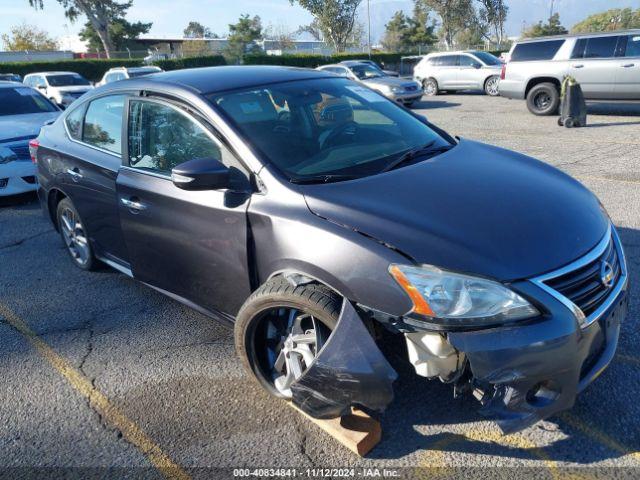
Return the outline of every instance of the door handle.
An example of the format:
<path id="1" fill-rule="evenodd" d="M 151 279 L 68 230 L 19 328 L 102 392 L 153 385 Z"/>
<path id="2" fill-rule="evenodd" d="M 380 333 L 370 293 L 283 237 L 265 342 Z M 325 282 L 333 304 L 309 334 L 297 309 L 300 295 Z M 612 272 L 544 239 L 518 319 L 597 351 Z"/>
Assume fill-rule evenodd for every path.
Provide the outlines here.
<path id="1" fill-rule="evenodd" d="M 131 199 L 121 198 L 121 203 L 125 206 L 131 210 L 137 211 L 141 211 L 146 210 L 147 206 L 136 199 Z"/>
<path id="2" fill-rule="evenodd" d="M 622 68 L 630 68 L 635 66 L 635 64 L 631 63 L 630 64 L 626 64 L 622 65 Z"/>
<path id="3" fill-rule="evenodd" d="M 584 64 L 576 64 L 571 66 L 574 68 L 579 69 L 584 68 Z"/>
<path id="4" fill-rule="evenodd" d="M 78 181 L 83 178 L 83 176 L 80 172 L 78 168 L 77 167 L 72 169 L 67 169 L 67 173 L 71 176 L 73 180 L 77 182 Z"/>

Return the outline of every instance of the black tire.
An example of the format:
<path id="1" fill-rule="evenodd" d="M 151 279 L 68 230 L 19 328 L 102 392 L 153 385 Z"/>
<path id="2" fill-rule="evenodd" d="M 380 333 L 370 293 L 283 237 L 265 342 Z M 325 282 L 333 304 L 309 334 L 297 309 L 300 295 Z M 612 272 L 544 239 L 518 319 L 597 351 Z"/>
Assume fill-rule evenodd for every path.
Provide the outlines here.
<path id="1" fill-rule="evenodd" d="M 69 198 L 64 198 L 57 204 L 56 216 L 58 228 L 60 234 L 70 256 L 73 262 L 77 267 L 87 271 L 96 270 L 99 265 L 99 261 L 95 258 L 93 250 L 89 241 L 89 236 L 78 212 Z M 86 247 L 86 252 L 83 250 L 84 255 L 80 255 L 80 244 L 69 245 L 74 242 L 69 238 L 63 217 L 70 212 L 73 214 L 81 226 L 81 231 L 85 240 L 83 249 Z M 79 229 L 74 229 L 77 242 Z M 74 255 L 74 247 L 76 252 Z"/>
<path id="2" fill-rule="evenodd" d="M 428 78 L 423 81 L 423 86 L 424 94 L 428 96 L 436 96 L 440 94 L 439 89 L 437 81 L 433 78 Z"/>
<path id="3" fill-rule="evenodd" d="M 495 75 L 486 79 L 485 83 L 484 84 L 484 90 L 486 95 L 494 97 L 499 96 L 499 92 L 497 84 L 496 83 L 495 88 L 494 90 L 492 82 L 499 82 L 500 77 L 499 75 Z"/>
<path id="4" fill-rule="evenodd" d="M 573 128 L 576 126 L 576 122 L 575 121 L 571 116 L 564 121 L 564 126 L 567 128 Z"/>
<path id="5" fill-rule="evenodd" d="M 556 85 L 549 82 L 545 82 L 534 86 L 529 92 L 526 100 L 529 111 L 535 115 L 540 116 L 547 116 L 557 114 L 560 103 L 560 94 Z"/>
<path id="6" fill-rule="evenodd" d="M 241 308 L 236 318 L 234 333 L 236 350 L 245 368 L 262 387 L 273 396 L 280 398 L 286 398 L 275 386 L 273 377 L 267 369 L 265 362 L 264 353 L 261 349 L 266 350 L 266 346 L 256 345 L 260 340 L 260 331 L 263 327 L 264 320 L 272 311 L 280 309 L 295 309 L 311 315 L 326 328 L 326 338 L 335 327 L 341 311 L 342 299 L 334 291 L 320 284 L 308 284 L 295 287 L 283 278 L 276 278 L 265 283 L 249 297 Z"/>

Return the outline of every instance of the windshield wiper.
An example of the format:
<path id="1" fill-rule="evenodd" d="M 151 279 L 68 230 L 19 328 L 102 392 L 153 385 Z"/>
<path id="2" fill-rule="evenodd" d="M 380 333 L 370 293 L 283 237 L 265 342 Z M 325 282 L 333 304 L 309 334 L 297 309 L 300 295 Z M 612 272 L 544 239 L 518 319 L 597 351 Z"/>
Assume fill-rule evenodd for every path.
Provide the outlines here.
<path id="1" fill-rule="evenodd" d="M 299 178 L 292 178 L 289 182 L 296 184 L 307 184 L 330 183 L 355 179 L 363 177 L 360 175 L 335 174 L 324 174 L 322 175 L 318 175 Z"/>
<path id="2" fill-rule="evenodd" d="M 381 173 L 387 172 L 395 169 L 403 165 L 412 161 L 421 156 L 442 153 L 454 147 L 451 145 L 444 145 L 433 148 L 433 146 L 436 142 L 436 139 L 426 144 L 418 147 L 417 147 L 406 152 L 397 159 L 384 167 L 380 172 Z"/>

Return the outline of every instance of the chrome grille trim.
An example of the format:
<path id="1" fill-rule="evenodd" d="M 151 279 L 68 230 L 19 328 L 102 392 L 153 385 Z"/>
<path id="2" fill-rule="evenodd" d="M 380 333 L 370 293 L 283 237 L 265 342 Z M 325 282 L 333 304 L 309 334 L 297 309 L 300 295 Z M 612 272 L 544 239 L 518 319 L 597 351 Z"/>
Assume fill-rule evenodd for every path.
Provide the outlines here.
<path id="1" fill-rule="evenodd" d="M 568 309 L 572 311 L 582 328 L 586 328 L 599 319 L 611 306 L 626 286 L 628 281 L 628 274 L 626 261 L 620 240 L 615 228 L 610 224 L 605 235 L 595 248 L 581 258 L 562 268 L 552 272 L 531 279 L 532 284 L 533 283 L 565 305 Z M 549 286 L 545 282 L 565 275 L 586 266 L 600 258 L 607 250 L 612 241 L 618 257 L 621 272 L 617 282 L 611 290 L 605 301 L 594 311 L 587 318 L 579 307 L 568 298 Z"/>

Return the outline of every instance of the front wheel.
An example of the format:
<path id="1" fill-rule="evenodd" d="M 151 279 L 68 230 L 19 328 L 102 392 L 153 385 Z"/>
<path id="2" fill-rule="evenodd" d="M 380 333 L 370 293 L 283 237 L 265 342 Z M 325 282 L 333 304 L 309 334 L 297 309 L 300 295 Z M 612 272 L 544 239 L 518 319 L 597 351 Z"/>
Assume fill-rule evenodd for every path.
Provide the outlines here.
<path id="1" fill-rule="evenodd" d="M 527 106 L 530 112 L 539 116 L 546 116 L 556 114 L 560 103 L 560 95 L 557 87 L 553 83 L 545 82 L 532 87 L 527 96 Z"/>
<path id="2" fill-rule="evenodd" d="M 250 296 L 238 313 L 235 325 L 235 341 L 236 349 L 245 367 L 262 387 L 275 397 L 292 399 L 291 385 L 304 374 L 329 338 L 337 323 L 341 307 L 341 298 L 329 288 L 316 284 L 293 286 L 284 279 L 274 279 L 266 283 Z"/>
<path id="3" fill-rule="evenodd" d="M 439 94 L 439 89 L 437 81 L 433 78 L 429 78 L 424 80 L 423 85 L 423 90 L 425 95 L 430 96 L 434 96 Z"/>
<path id="4" fill-rule="evenodd" d="M 490 96 L 499 96 L 499 87 L 500 77 L 496 75 L 495 76 L 489 77 L 486 81 L 484 87 L 485 93 Z"/>

